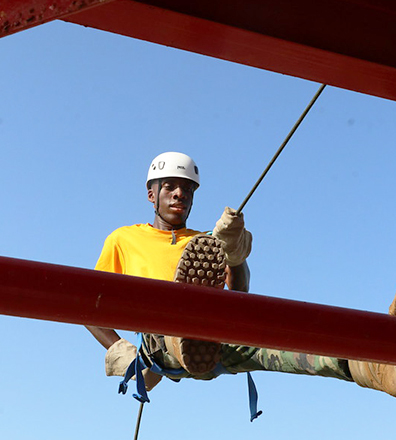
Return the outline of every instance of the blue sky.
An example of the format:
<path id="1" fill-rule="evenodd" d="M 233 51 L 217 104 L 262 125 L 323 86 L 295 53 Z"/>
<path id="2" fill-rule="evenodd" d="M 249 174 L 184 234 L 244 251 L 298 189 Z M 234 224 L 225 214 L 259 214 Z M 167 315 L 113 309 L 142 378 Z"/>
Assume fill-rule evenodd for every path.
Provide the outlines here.
<path id="1" fill-rule="evenodd" d="M 201 169 L 202 181 L 188 225 L 194 229 L 210 230 L 226 205 L 238 207 L 319 86 L 315 83 L 61 22 L 53 22 L 0 40 L 2 67 L 0 71 L 0 200 L 2 208 L 0 219 L 1 255 L 93 269 L 106 235 L 119 226 L 153 221 L 152 206 L 147 202 L 144 182 L 151 158 L 164 151 L 181 151 L 193 156 Z M 385 313 L 396 290 L 395 263 L 396 103 L 328 86 L 245 210 L 246 227 L 254 234 L 254 249 L 248 261 L 252 272 L 251 292 L 260 294 Z M 271 373 L 254 373 L 263 415 L 253 423 L 249 422 L 245 375 L 223 377 L 209 382 L 187 380 L 178 384 L 165 380 L 151 393 L 151 403 L 145 407 L 139 439 L 186 437 L 193 440 L 204 438 L 300 438 L 320 434 L 321 439 L 392 437 L 396 401 L 390 396 L 336 380 Z M 80 326 L 1 316 L 0 437 L 10 440 L 35 439 L 132 439 L 138 406 L 130 395 L 117 395 L 118 380 L 104 375 L 104 349 Z M 120 332 L 133 342 L 133 334 Z"/>

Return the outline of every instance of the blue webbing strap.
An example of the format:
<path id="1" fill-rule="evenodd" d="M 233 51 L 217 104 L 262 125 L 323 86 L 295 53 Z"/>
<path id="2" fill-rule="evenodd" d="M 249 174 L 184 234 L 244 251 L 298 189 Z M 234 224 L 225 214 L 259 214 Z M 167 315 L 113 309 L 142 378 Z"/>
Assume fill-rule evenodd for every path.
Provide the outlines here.
<path id="1" fill-rule="evenodd" d="M 136 392 L 132 396 L 141 403 L 149 403 L 150 401 L 148 397 L 142 372 L 147 367 L 140 355 L 141 348 L 144 343 L 142 333 L 137 334 L 138 339 L 137 352 L 136 358 L 132 361 L 127 370 L 123 379 L 120 383 L 118 392 L 124 394 L 127 392 L 129 380 L 135 375 L 136 379 Z M 262 414 L 262 411 L 257 411 L 258 393 L 251 374 L 247 372 L 250 415 L 250 420 L 251 422 Z M 178 375 L 185 371 L 183 368 L 177 369 L 164 369 L 161 367 L 151 359 L 152 364 L 150 370 L 155 373 L 164 376 Z M 222 374 L 230 374 L 226 368 L 221 364 L 219 362 L 214 370 L 216 377 Z"/>
<path id="2" fill-rule="evenodd" d="M 250 413 L 250 420 L 251 422 L 261 415 L 263 411 L 257 411 L 258 397 L 258 393 L 253 379 L 250 373 L 251 372 L 247 372 L 248 388 L 249 403 Z M 213 371 L 217 377 L 223 374 L 232 374 L 220 363 L 218 363 Z"/>
<path id="3" fill-rule="evenodd" d="M 186 371 L 184 368 L 174 369 L 167 369 L 163 368 L 155 362 L 155 360 L 150 355 L 150 361 L 152 365 L 150 368 L 151 371 L 157 374 L 162 376 L 166 376 L 170 378 L 169 376 L 178 376 Z M 142 334 L 140 333 L 137 335 L 141 335 L 142 343 L 143 347 L 147 350 L 145 351 L 148 352 L 147 346 L 144 339 Z M 173 378 L 173 380 L 180 380 L 180 378 Z"/>
<path id="4" fill-rule="evenodd" d="M 149 369 L 153 372 L 159 375 L 164 376 L 171 378 L 170 376 L 178 376 L 186 371 L 184 368 L 176 369 L 165 369 L 160 366 L 152 359 L 150 359 L 152 363 L 152 367 Z"/>
<path id="5" fill-rule="evenodd" d="M 138 343 L 136 357 L 131 363 L 128 368 L 125 374 L 123 381 L 120 382 L 118 393 L 126 394 L 128 387 L 127 383 L 135 374 L 136 380 L 136 393 L 133 394 L 133 397 L 142 403 L 149 403 L 150 401 L 148 397 L 143 376 L 141 371 L 147 367 L 140 356 L 140 351 L 142 344 L 142 334 L 138 332 Z"/>
<path id="6" fill-rule="evenodd" d="M 142 374 L 142 370 L 149 367 L 144 362 L 139 353 L 144 342 L 142 333 L 137 333 L 138 342 L 137 347 L 137 354 L 135 359 L 131 363 L 127 369 L 124 378 L 120 383 L 118 393 L 126 394 L 129 380 L 135 375 L 136 379 L 136 392 L 132 396 L 141 403 L 149 403 L 150 401 L 146 391 L 144 378 Z M 152 365 L 150 369 L 153 372 L 162 376 L 166 376 L 179 375 L 186 371 L 182 368 L 178 369 L 163 369 L 151 359 Z"/>
<path id="7" fill-rule="evenodd" d="M 247 372 L 248 388 L 249 399 L 250 415 L 250 420 L 251 422 L 262 414 L 262 411 L 257 411 L 258 395 L 256 387 L 250 372 Z"/>

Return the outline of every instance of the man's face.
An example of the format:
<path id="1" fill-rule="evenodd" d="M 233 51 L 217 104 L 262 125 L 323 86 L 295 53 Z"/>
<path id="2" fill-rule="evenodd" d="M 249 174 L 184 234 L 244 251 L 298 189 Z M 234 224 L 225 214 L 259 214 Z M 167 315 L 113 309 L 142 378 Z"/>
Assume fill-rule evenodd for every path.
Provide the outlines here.
<path id="1" fill-rule="evenodd" d="M 171 226 L 177 226 L 184 225 L 186 221 L 192 205 L 194 191 L 196 187 L 195 183 L 187 179 L 179 178 L 167 178 L 162 180 L 160 192 L 158 182 L 153 183 L 152 187 L 148 191 L 148 197 L 151 202 L 154 203 L 164 221 Z M 158 191 L 159 191 L 159 200 L 157 203 L 158 197 Z"/>

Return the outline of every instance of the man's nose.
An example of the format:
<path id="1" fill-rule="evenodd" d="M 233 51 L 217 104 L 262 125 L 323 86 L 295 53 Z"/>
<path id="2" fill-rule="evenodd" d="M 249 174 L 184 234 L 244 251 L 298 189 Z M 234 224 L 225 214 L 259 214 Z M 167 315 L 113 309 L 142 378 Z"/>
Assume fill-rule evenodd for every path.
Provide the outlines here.
<path id="1" fill-rule="evenodd" d="M 173 197 L 176 198 L 180 199 L 181 198 L 185 198 L 186 196 L 186 192 L 182 189 L 184 188 L 177 186 L 179 187 L 176 187 L 173 193 Z"/>

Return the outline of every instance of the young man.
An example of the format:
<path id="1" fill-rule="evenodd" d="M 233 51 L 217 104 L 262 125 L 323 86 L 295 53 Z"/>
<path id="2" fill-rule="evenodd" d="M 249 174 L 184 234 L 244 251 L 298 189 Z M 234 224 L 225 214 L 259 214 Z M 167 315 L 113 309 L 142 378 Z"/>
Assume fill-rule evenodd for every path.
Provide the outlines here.
<path id="1" fill-rule="evenodd" d="M 199 173 L 195 162 L 189 157 L 181 153 L 168 152 L 157 156 L 150 165 L 147 179 L 148 199 L 154 206 L 155 214 L 153 225 L 141 224 L 118 228 L 107 239 L 95 269 L 169 281 L 192 283 L 222 288 L 225 282 L 229 289 L 248 292 L 249 284 L 249 271 L 246 261 L 251 249 L 252 235 L 245 229 L 243 217 L 227 207 L 210 236 L 186 228 L 186 222 L 192 207 L 195 190 L 199 187 Z M 151 389 L 163 378 L 153 366 L 159 367 L 162 374 L 174 380 L 188 377 L 204 380 L 212 379 L 224 373 L 235 373 L 262 370 L 324 376 L 355 382 L 362 386 L 384 391 L 396 396 L 396 368 L 392 366 L 269 349 L 191 340 L 169 336 L 144 334 L 141 354 L 147 367 L 143 373 L 147 390 Z M 136 357 L 136 347 L 122 338 L 113 330 L 89 326 L 88 329 L 107 350 L 105 362 L 107 375 L 123 376 L 132 360 Z M 396 305 L 392 303 L 390 314 L 396 315 Z"/>
<path id="2" fill-rule="evenodd" d="M 245 230 L 242 216 L 236 216 L 229 207 L 218 223 L 222 223 L 222 230 L 213 233 L 229 244 L 223 248 L 222 244 L 217 238 L 186 228 L 186 222 L 192 206 L 194 193 L 199 185 L 199 175 L 198 168 L 192 159 L 182 153 L 163 153 L 155 158 L 150 167 L 147 178 L 148 200 L 154 205 L 155 215 L 153 224 L 135 225 L 120 228 L 112 233 L 107 239 L 95 269 L 164 280 L 222 287 L 225 281 L 230 289 L 241 291 L 248 291 L 249 281 L 249 271 L 246 260 L 251 248 L 251 234 Z M 190 373 L 205 373 L 213 369 L 219 360 L 220 344 L 188 341 L 181 338 L 173 338 L 156 335 L 145 335 L 146 344 L 149 348 L 149 356 L 154 353 L 167 357 L 166 366 L 178 367 L 182 366 Z M 135 357 L 135 348 L 124 340 L 113 330 L 94 327 L 87 327 L 106 349 L 110 349 L 106 358 L 106 370 L 109 375 L 123 375 L 132 358 Z M 192 264 L 190 268 L 178 266 L 179 261 L 183 264 Z M 195 251 L 196 256 L 195 261 L 191 259 L 191 250 Z M 195 351 L 193 360 L 191 350 Z"/>

